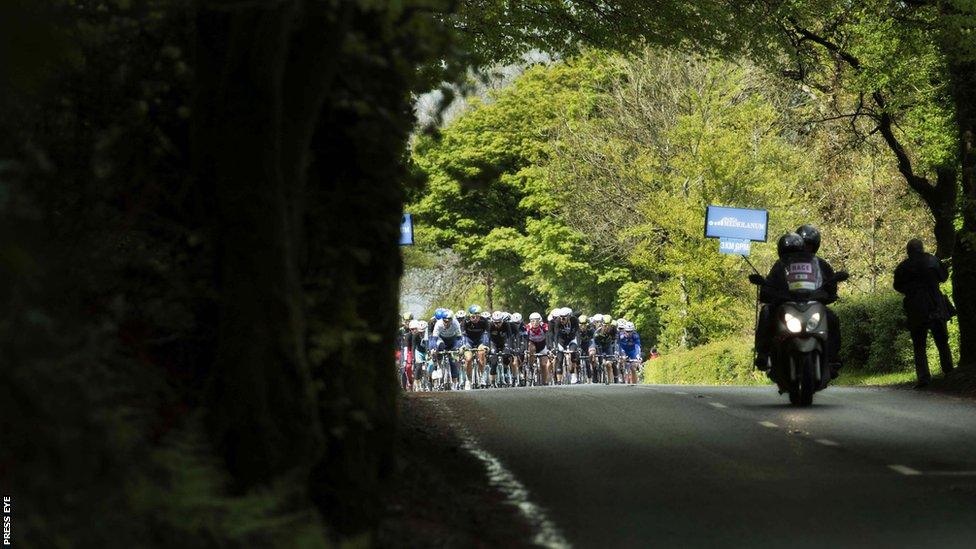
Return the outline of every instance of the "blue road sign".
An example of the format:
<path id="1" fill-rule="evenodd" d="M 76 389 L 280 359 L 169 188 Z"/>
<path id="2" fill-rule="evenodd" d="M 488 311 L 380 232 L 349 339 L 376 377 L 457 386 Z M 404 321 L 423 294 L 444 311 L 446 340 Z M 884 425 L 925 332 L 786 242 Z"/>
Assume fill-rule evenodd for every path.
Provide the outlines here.
<path id="1" fill-rule="evenodd" d="M 414 243 L 412 215 L 408 213 L 403 215 L 400 227 L 400 239 L 399 243 L 401 246 L 406 245 L 413 245 Z"/>
<path id="2" fill-rule="evenodd" d="M 751 241 L 742 239 L 732 239 L 723 237 L 719 239 L 719 252 L 723 254 L 728 254 L 746 256 L 750 255 L 751 245 Z"/>
<path id="3" fill-rule="evenodd" d="M 763 242 L 767 241 L 768 231 L 768 210 L 747 209 L 717 206 L 708 206 L 706 210 L 705 229 L 705 237 L 710 238 L 724 238 Z"/>

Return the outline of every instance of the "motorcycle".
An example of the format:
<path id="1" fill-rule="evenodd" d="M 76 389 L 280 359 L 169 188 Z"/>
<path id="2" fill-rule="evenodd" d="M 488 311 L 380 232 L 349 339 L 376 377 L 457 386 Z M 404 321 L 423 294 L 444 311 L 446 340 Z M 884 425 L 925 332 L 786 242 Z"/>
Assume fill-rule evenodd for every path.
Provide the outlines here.
<path id="1" fill-rule="evenodd" d="M 749 278 L 750 282 L 762 287 L 783 301 L 773 313 L 773 341 L 769 355 L 769 376 L 777 383 L 780 394 L 788 393 L 791 404 L 804 407 L 812 404 L 814 393 L 826 388 L 831 378 L 826 352 L 828 333 L 826 307 L 823 302 L 828 296 L 822 289 L 785 291 L 771 287 L 763 276 L 753 273 Z M 824 284 L 846 281 L 849 277 L 848 273 L 840 271 Z"/>

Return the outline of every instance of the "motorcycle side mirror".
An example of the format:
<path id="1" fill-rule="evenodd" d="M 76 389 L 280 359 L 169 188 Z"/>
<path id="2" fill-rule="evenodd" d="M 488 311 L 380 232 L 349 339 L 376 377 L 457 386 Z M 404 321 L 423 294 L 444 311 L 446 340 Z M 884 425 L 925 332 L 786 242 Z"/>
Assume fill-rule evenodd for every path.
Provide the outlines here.
<path id="1" fill-rule="evenodd" d="M 765 279 L 759 274 L 754 273 L 750 274 L 748 278 L 751 283 L 758 286 L 761 286 L 765 284 Z"/>
<path id="2" fill-rule="evenodd" d="M 839 271 L 835 273 L 834 277 L 833 277 L 835 282 L 841 282 L 845 281 L 849 279 L 849 274 L 845 271 Z"/>

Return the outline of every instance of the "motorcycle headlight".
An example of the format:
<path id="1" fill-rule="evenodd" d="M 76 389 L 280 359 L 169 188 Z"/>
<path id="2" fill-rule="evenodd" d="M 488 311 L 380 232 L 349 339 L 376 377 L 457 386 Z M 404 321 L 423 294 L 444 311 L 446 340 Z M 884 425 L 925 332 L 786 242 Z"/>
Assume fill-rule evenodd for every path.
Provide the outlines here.
<path id="1" fill-rule="evenodd" d="M 793 315 L 789 313 L 785 313 L 784 318 L 786 326 L 789 331 L 793 333 L 800 333 L 802 330 L 802 325 L 800 319 Z"/>
<path id="2" fill-rule="evenodd" d="M 813 331 L 817 330 L 820 324 L 821 318 L 821 314 L 818 312 L 812 314 L 810 318 L 807 320 L 806 327 L 806 331 Z"/>

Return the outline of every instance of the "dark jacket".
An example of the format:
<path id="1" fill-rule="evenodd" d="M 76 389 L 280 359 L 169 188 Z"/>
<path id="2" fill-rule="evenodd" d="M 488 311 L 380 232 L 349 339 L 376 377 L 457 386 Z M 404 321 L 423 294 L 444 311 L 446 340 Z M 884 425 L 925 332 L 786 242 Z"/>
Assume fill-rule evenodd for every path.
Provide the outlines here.
<path id="1" fill-rule="evenodd" d="M 933 320 L 948 321 L 950 316 L 946 301 L 939 287 L 940 283 L 945 282 L 948 278 L 948 270 L 933 254 L 921 253 L 909 257 L 897 266 L 894 276 L 894 289 L 904 295 L 903 304 L 910 330 L 925 327 Z"/>
<path id="2" fill-rule="evenodd" d="M 794 261 L 799 262 L 813 262 L 819 270 L 819 274 L 813 273 L 815 277 L 822 281 L 830 281 L 833 277 L 835 272 L 831 265 L 823 259 L 807 252 L 802 252 L 785 257 L 785 261 L 777 260 L 770 270 L 766 278 L 768 284 L 779 291 L 788 291 L 790 286 L 788 281 L 789 275 L 788 264 Z M 820 288 L 830 297 L 823 302 L 830 305 L 837 300 L 837 292 L 838 286 L 836 282 L 827 282 Z M 764 303 L 777 303 L 783 300 L 767 288 L 763 286 L 760 291 L 760 301 Z"/>

